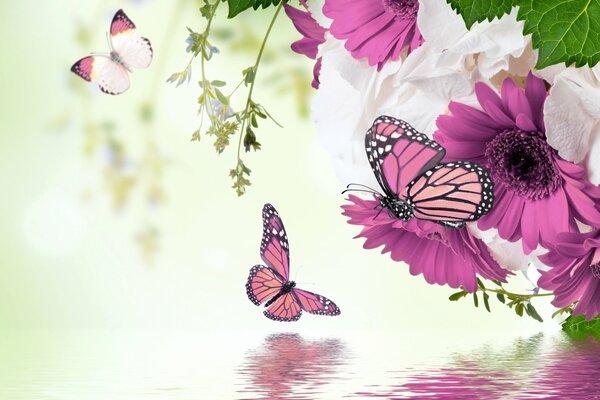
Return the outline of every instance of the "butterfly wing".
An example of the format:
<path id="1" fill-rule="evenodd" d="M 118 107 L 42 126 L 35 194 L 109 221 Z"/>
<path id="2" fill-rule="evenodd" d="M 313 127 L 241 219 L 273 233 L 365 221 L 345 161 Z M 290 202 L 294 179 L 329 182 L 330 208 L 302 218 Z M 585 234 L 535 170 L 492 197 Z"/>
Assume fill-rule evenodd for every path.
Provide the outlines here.
<path id="1" fill-rule="evenodd" d="M 377 180 L 387 196 L 405 198 L 407 185 L 414 179 L 440 162 L 445 154 L 445 149 L 435 141 L 431 140 L 425 135 L 417 131 L 405 121 L 386 116 L 382 116 L 376 119 L 365 138 L 365 149 L 370 163 Z"/>
<path id="2" fill-rule="evenodd" d="M 487 171 L 476 163 L 461 161 L 446 163 L 441 163 L 411 182 L 408 187 L 408 197 L 414 207 L 413 212 L 415 217 L 452 226 L 459 226 L 465 222 L 476 220 L 491 210 L 494 198 L 493 193 L 494 184 Z"/>
<path id="3" fill-rule="evenodd" d="M 279 274 L 284 282 L 289 281 L 289 246 L 286 232 L 279 214 L 271 204 L 265 204 L 262 211 L 263 223 L 263 234 L 260 249 L 261 257 L 266 264 Z"/>
<path id="4" fill-rule="evenodd" d="M 72 72 L 86 80 L 97 83 L 102 91 L 107 94 L 116 95 L 125 92 L 129 87 L 130 83 L 128 73 L 125 67 L 113 61 L 109 57 L 97 55 L 85 57 L 77 61 L 71 68 Z"/>
<path id="5" fill-rule="evenodd" d="M 301 317 L 302 309 L 299 300 L 294 295 L 292 291 L 285 293 L 275 300 L 272 305 L 267 308 L 264 312 L 264 315 L 268 318 L 277 321 L 287 322 L 296 321 Z"/>
<path id="6" fill-rule="evenodd" d="M 294 289 L 292 290 L 301 306 L 303 310 L 313 314 L 335 316 L 340 314 L 340 310 L 335 303 L 323 296 L 299 289 Z"/>
<path id="7" fill-rule="evenodd" d="M 149 40 L 138 35 L 135 24 L 130 20 L 124 12 L 120 9 L 116 13 L 112 21 L 110 31 L 110 39 L 112 48 L 118 55 L 121 60 L 127 67 L 142 68 L 147 68 L 151 63 L 153 56 L 153 50 Z"/>
<path id="8" fill-rule="evenodd" d="M 284 283 L 279 275 L 269 268 L 261 265 L 254 265 L 250 271 L 246 286 L 246 292 L 249 298 L 255 305 L 259 305 L 277 295 L 282 288 Z"/>

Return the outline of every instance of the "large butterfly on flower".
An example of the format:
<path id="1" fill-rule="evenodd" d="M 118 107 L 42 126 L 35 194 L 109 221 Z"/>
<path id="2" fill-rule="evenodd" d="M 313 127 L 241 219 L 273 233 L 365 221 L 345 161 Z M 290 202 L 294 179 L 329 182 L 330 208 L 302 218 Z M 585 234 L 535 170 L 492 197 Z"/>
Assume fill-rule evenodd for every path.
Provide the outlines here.
<path id="1" fill-rule="evenodd" d="M 335 316 L 340 314 L 340 310 L 335 303 L 323 296 L 296 288 L 295 282 L 289 280 L 289 246 L 286 232 L 279 214 L 271 204 L 265 204 L 262 211 L 263 223 L 263 234 L 260 248 L 261 258 L 268 266 L 256 265 L 252 267 L 246 285 L 246 292 L 250 300 L 256 305 L 264 303 L 266 308 L 263 315 L 275 321 L 297 321 L 301 316 L 303 310 L 313 314 Z"/>
<path id="2" fill-rule="evenodd" d="M 465 222 L 476 220 L 491 210 L 493 203 L 493 183 L 488 172 L 476 163 L 463 161 L 445 163 L 441 162 L 445 155 L 445 149 L 439 144 L 416 130 L 405 121 L 386 116 L 380 116 L 375 121 L 365 136 L 365 148 L 369 162 L 383 193 L 378 192 L 362 185 L 350 184 L 348 188 L 354 187 L 364 188 L 348 190 L 368 190 L 373 193 L 382 208 L 387 210 L 394 217 L 407 221 L 414 217 L 457 228 L 464 226 Z"/>
<path id="3" fill-rule="evenodd" d="M 153 51 L 149 40 L 137 34 L 135 25 L 120 8 L 114 16 L 110 28 L 110 35 L 107 35 L 110 49 L 110 53 L 103 54 L 99 53 L 94 53 L 75 62 L 70 70 L 85 80 L 97 83 L 101 91 L 108 94 L 115 95 L 125 92 L 130 86 L 129 72 L 134 68 L 140 69 L 147 68 L 152 61 Z"/>

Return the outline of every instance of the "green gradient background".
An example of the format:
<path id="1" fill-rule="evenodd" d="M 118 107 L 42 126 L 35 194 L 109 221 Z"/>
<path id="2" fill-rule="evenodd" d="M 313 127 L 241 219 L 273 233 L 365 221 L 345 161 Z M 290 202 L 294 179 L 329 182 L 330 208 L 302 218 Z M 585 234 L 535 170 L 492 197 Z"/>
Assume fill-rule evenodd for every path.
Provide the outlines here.
<path id="1" fill-rule="evenodd" d="M 294 94 L 277 92 L 264 78 L 291 65 L 303 66 L 309 79 L 313 63 L 289 51 L 289 43 L 299 37 L 283 14 L 276 24 L 276 34 L 268 45 L 281 55 L 260 69 L 255 97 L 285 126 L 284 130 L 265 122 L 257 132 L 264 150 L 244 156 L 253 173 L 248 194 L 237 199 L 226 173 L 236 163 L 231 150 L 217 156 L 208 137 L 195 144 L 189 137 L 198 126 L 195 83 L 176 88 L 164 82 L 168 76 L 186 66 L 185 27 L 202 28 L 197 8 L 191 1 L 100 2 L 31 1 L 0 2 L 2 71 L 0 75 L 1 99 L 0 177 L 3 189 L 0 213 L 0 319 L 2 368 L 15 372 L 10 366 L 47 352 L 57 342 L 70 341 L 69 331 L 109 331 L 118 338 L 122 331 L 192 332 L 193 336 L 225 331 L 230 335 L 260 334 L 284 330 L 349 337 L 355 332 L 381 333 L 410 344 L 407 354 L 424 353 L 433 341 L 450 350 L 484 340 L 494 341 L 558 328 L 550 318 L 550 305 L 540 305 L 546 324 L 519 317 L 493 300 L 493 313 L 474 308 L 470 300 L 452 303 L 447 300 L 453 289 L 427 285 L 421 277 L 411 277 L 406 266 L 376 252 L 363 250 L 361 241 L 351 239 L 360 229 L 347 224 L 340 212 L 342 183 L 335 176 L 326 153 L 319 147 L 313 123 L 298 116 Z M 154 135 L 169 163 L 162 180 L 168 199 L 164 205 L 149 209 L 141 195 L 135 195 L 123 210 L 115 212 L 103 191 L 100 164 L 84 157 L 78 97 L 69 87 L 71 63 L 85 54 L 74 41 L 75 23 L 96 24 L 91 51 L 105 51 L 104 33 L 115 10 L 123 6 L 143 35 L 151 38 L 156 53 L 151 69 L 133 73 L 131 89 L 122 96 L 110 97 L 89 86 L 92 111 L 96 118 L 112 120 L 118 127 L 114 134 L 128 143 L 130 151 L 139 152 L 148 135 Z M 247 299 L 243 288 L 249 268 L 260 261 L 261 209 L 264 202 L 272 202 L 282 215 L 290 239 L 292 271 L 301 287 L 327 295 L 339 303 L 343 314 L 335 319 L 306 315 L 298 323 L 285 325 L 268 320 Z M 225 43 L 215 40 L 222 51 L 209 65 L 210 78 L 236 82 L 242 69 L 253 63 L 253 54 L 229 51 Z M 160 227 L 161 249 L 151 266 L 144 263 L 134 240 L 135 230 L 148 220 Z M 156 120 L 151 130 L 138 122 L 136 108 L 158 82 Z M 242 16 L 262 36 L 273 10 Z M 74 110 L 76 118 L 60 131 L 47 129 L 48 121 L 67 110 Z M 177 3 L 183 6 L 179 20 L 173 27 L 164 23 Z M 521 292 L 530 286 L 523 278 L 516 278 L 512 288 Z M 234 30 L 239 22 L 229 21 Z"/>

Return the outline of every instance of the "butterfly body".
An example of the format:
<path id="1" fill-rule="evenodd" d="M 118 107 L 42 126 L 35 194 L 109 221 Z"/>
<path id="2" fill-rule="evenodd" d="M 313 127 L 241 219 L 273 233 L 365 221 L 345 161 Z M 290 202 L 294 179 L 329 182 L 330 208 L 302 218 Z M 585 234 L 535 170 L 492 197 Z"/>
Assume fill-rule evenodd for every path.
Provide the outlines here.
<path id="1" fill-rule="evenodd" d="M 323 296 L 297 288 L 295 282 L 289 279 L 289 248 L 287 236 L 280 216 L 272 205 L 266 204 L 263 208 L 263 235 L 260 248 L 261 256 L 266 265 L 256 265 L 251 268 L 246 284 L 246 293 L 251 302 L 258 306 L 264 303 L 265 309 L 264 314 L 267 318 L 277 321 L 298 321 L 303 311 L 319 315 L 335 316 L 340 314 L 340 310 L 335 303 Z"/>
<path id="2" fill-rule="evenodd" d="M 110 29 L 109 41 L 110 53 L 94 53 L 75 62 L 71 68 L 71 71 L 85 80 L 97 83 L 102 92 L 113 95 L 117 95 L 126 91 L 130 87 L 129 73 L 133 72 L 133 68 L 140 69 L 147 68 L 151 63 L 153 56 L 153 49 L 149 40 L 138 35 L 135 25 L 122 10 L 118 10 L 113 18 Z"/>
<path id="3" fill-rule="evenodd" d="M 122 60 L 120 56 L 117 52 L 113 50 L 110 54 L 110 59 L 114 62 L 122 66 L 130 72 L 132 72 L 131 68 Z"/>
<path id="4" fill-rule="evenodd" d="M 412 204 L 409 200 L 403 200 L 390 196 L 382 195 L 376 197 L 379 203 L 382 208 L 387 210 L 393 217 L 400 219 L 404 221 L 408 221 L 414 216 L 413 211 L 414 206 Z"/>
<path id="5" fill-rule="evenodd" d="M 371 190 L 382 209 L 386 209 L 390 215 L 404 221 L 408 221 L 413 217 L 456 228 L 461 227 L 467 222 L 476 220 L 490 211 L 493 204 L 493 183 L 487 171 L 476 163 L 461 161 L 445 163 L 440 161 L 445 157 L 445 149 L 439 144 L 416 130 L 406 122 L 392 117 L 384 116 L 377 118 L 365 136 L 365 148 L 368 160 L 383 193 Z"/>
<path id="6" fill-rule="evenodd" d="M 290 293 L 292 290 L 296 285 L 297 284 L 293 281 L 289 281 L 284 283 L 279 293 L 275 295 L 275 296 L 265 303 L 265 308 L 267 308 L 283 295 L 287 293 Z"/>

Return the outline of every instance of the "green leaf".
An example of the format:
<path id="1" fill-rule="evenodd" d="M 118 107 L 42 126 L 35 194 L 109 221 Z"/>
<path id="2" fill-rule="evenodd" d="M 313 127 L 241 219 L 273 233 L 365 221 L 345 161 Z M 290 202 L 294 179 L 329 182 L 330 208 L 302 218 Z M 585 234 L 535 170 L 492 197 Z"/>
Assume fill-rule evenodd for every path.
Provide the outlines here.
<path id="1" fill-rule="evenodd" d="M 502 15 L 510 13 L 515 0 L 446 0 L 457 13 L 461 15 L 468 29 L 470 29 L 474 23 L 486 20 L 492 21 L 496 17 L 500 18 Z"/>
<path id="2" fill-rule="evenodd" d="M 515 307 L 515 311 L 517 314 L 518 315 L 522 317 L 523 315 L 524 307 L 523 303 L 518 303 Z"/>
<path id="3" fill-rule="evenodd" d="M 215 91 L 218 101 L 225 106 L 228 106 L 229 104 L 229 100 L 219 89 L 215 88 Z"/>
<path id="4" fill-rule="evenodd" d="M 222 87 L 226 86 L 226 82 L 225 82 L 218 80 L 213 80 L 211 83 L 212 86 L 217 87 Z"/>
<path id="5" fill-rule="evenodd" d="M 600 340 L 600 316 L 590 321 L 586 321 L 583 315 L 577 316 L 570 316 L 566 319 L 562 325 L 562 329 L 569 335 L 575 337 L 581 337 L 586 335 L 590 335 L 595 337 L 596 339 Z"/>
<path id="6" fill-rule="evenodd" d="M 278 5 L 282 0 L 222 0 L 227 2 L 229 9 L 228 18 L 233 18 L 242 12 L 252 7 L 255 10 L 262 6 L 263 10 L 264 9 L 272 5 Z"/>
<path id="7" fill-rule="evenodd" d="M 485 291 L 483 295 L 484 305 L 485 307 L 488 312 L 492 312 L 491 311 L 489 304 L 489 296 Z"/>
<path id="8" fill-rule="evenodd" d="M 254 67 L 249 67 L 245 69 L 242 72 L 244 78 L 244 82 L 245 86 L 247 86 L 253 83 L 255 78 L 256 74 Z"/>
<path id="9" fill-rule="evenodd" d="M 194 131 L 191 138 L 191 141 L 200 141 L 201 139 L 200 131 L 199 129 L 195 131 Z"/>
<path id="10" fill-rule="evenodd" d="M 600 61 L 600 0 L 572 0 L 568 1 L 546 0 L 514 0 L 520 6 L 517 19 L 525 21 L 524 34 L 532 34 L 533 47 L 539 49 L 539 53 L 536 68 L 540 69 L 554 64 L 563 63 L 567 65 L 575 64 L 578 68 L 586 64 L 592 67 Z"/>
<path id="11" fill-rule="evenodd" d="M 479 301 L 477 293 L 473 293 L 473 299 L 475 307 L 478 307 L 479 305 Z"/>
<path id="12" fill-rule="evenodd" d="M 536 320 L 540 322 L 543 322 L 543 320 L 535 308 L 531 303 L 528 303 L 526 306 L 526 311 L 529 316 Z"/>
<path id="13" fill-rule="evenodd" d="M 456 301 L 467 295 L 467 292 L 463 290 L 455 293 L 450 296 L 449 295 L 449 300 L 452 301 Z"/>
<path id="14" fill-rule="evenodd" d="M 476 279 L 479 289 L 484 290 L 485 290 L 485 287 L 483 283 L 480 278 L 477 277 Z"/>
<path id="15" fill-rule="evenodd" d="M 505 304 L 505 300 L 506 302 L 504 295 L 501 293 L 497 293 L 497 298 L 501 303 Z"/>

